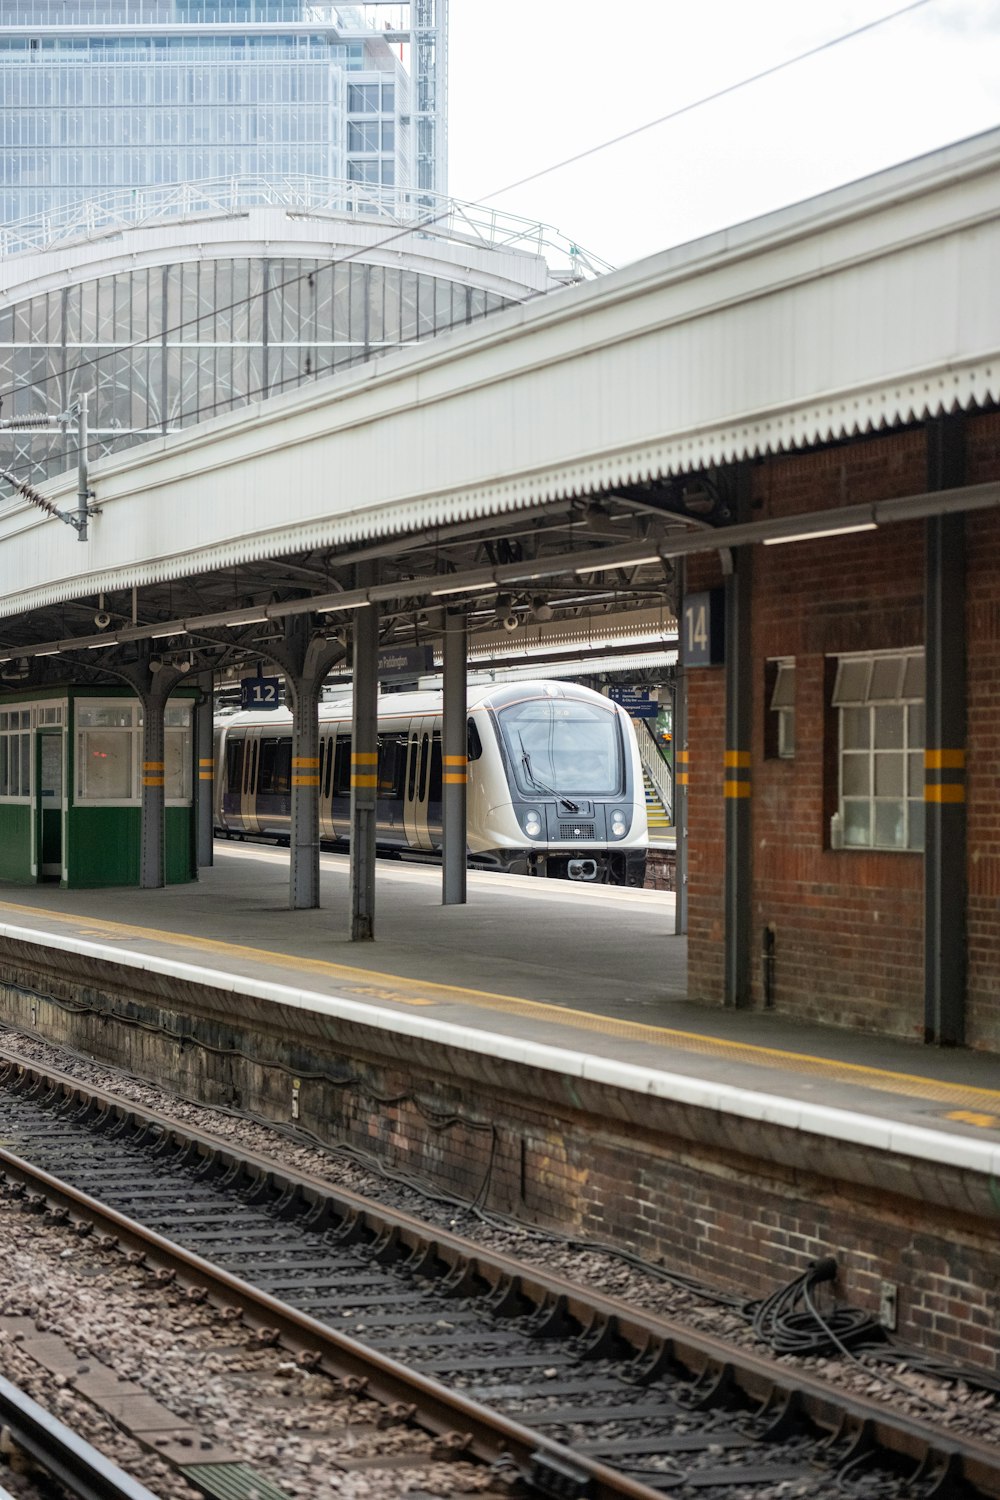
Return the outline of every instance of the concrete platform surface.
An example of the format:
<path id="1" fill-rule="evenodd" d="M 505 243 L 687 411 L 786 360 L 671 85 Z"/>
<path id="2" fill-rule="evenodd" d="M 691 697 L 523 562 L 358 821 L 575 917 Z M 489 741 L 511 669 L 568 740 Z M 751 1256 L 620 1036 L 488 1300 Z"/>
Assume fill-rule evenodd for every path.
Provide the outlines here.
<path id="1" fill-rule="evenodd" d="M 0 886 L 0 938 L 34 940 L 142 967 L 144 962 L 196 973 L 227 988 L 292 987 L 306 1004 L 310 995 L 370 1006 L 378 1025 L 392 1027 L 392 1015 L 420 1016 L 476 1038 L 475 1050 L 520 1039 L 558 1068 L 560 1054 L 622 1064 L 634 1076 L 666 1075 L 798 1102 L 810 1108 L 840 1110 L 935 1132 L 995 1147 L 1000 1165 L 1000 1064 L 995 1056 L 805 1025 L 770 1012 L 717 1010 L 686 1000 L 686 940 L 674 934 L 674 895 L 469 872 L 467 905 L 442 908 L 439 868 L 380 860 L 377 868 L 376 941 L 352 944 L 348 935 L 348 862 L 344 856 L 322 855 L 322 905 L 317 911 L 288 910 L 288 852 L 261 845 L 219 843 L 215 863 L 196 884 L 158 890 L 61 890 L 56 886 Z"/>

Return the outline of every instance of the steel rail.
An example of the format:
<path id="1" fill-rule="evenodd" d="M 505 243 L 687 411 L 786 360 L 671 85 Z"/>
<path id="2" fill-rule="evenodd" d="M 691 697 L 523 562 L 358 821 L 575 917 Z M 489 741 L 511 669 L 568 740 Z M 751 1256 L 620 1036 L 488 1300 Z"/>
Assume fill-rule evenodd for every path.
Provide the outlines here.
<path id="1" fill-rule="evenodd" d="M 40 1469 L 63 1485 L 68 1493 L 82 1500 L 158 1500 L 153 1493 L 53 1416 L 11 1382 L 0 1376 L 0 1418 L 14 1445 Z"/>
<path id="2" fill-rule="evenodd" d="M 650 1367 L 680 1369 L 696 1384 L 725 1379 L 758 1411 L 797 1410 L 819 1431 L 863 1433 L 887 1452 L 915 1463 L 943 1463 L 981 1495 L 1000 1500 L 1000 1450 L 994 1445 L 954 1434 L 941 1424 L 888 1411 L 885 1404 L 846 1392 L 795 1368 L 532 1267 L 316 1177 L 286 1170 L 268 1158 L 233 1148 L 231 1143 L 90 1087 L 54 1069 L 37 1067 L 0 1048 L 0 1063 L 10 1064 L 23 1078 L 63 1090 L 70 1102 L 123 1119 L 134 1119 L 179 1146 L 191 1146 L 227 1174 L 241 1167 L 265 1180 L 279 1198 L 297 1194 L 306 1209 L 327 1203 L 342 1220 L 362 1225 L 374 1244 L 395 1236 L 400 1258 L 426 1278 L 453 1279 L 463 1270 L 467 1282 L 493 1290 L 505 1288 L 539 1309 L 556 1309 L 588 1338 L 614 1340 L 631 1347 Z M 480 1459 L 497 1457 L 496 1438 L 527 1471 L 542 1452 L 558 1463 L 593 1472 L 593 1500 L 622 1496 L 649 1498 L 654 1492 L 599 1464 L 590 1465 L 573 1452 L 415 1372 L 263 1292 L 0 1148 L 0 1174 L 40 1186 L 51 1201 L 104 1225 L 107 1233 L 193 1284 L 210 1284 L 220 1301 L 240 1307 L 250 1323 L 275 1329 L 292 1349 L 319 1356 L 327 1374 L 367 1382 L 367 1392 L 386 1403 L 417 1401 L 430 1429 L 441 1436 L 470 1435 L 470 1448 Z"/>

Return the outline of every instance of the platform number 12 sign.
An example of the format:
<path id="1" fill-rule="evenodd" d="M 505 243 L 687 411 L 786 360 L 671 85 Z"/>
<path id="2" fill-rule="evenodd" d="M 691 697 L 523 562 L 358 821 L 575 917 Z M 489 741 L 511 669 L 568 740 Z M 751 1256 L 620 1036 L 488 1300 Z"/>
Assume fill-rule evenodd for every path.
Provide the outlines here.
<path id="1" fill-rule="evenodd" d="M 267 677 L 241 678 L 241 708 L 245 710 L 254 709 L 276 709 L 281 706 L 280 679 Z"/>
<path id="2" fill-rule="evenodd" d="M 688 668 L 717 665 L 724 661 L 724 593 L 721 588 L 689 594 L 684 597 L 681 622 L 681 666 Z"/>

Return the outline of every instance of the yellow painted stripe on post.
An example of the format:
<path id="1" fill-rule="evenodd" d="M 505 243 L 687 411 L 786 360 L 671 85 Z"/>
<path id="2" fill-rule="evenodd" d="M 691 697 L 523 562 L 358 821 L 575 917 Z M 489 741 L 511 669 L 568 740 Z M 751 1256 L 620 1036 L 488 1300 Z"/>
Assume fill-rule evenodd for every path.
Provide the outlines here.
<path id="1" fill-rule="evenodd" d="M 924 763 L 925 769 L 949 769 L 964 770 L 966 763 L 966 753 L 964 749 L 934 749 L 924 751 Z"/>
<path id="2" fill-rule="evenodd" d="M 351 759 L 352 765 L 376 765 L 378 757 L 377 752 L 352 752 Z"/>
<path id="3" fill-rule="evenodd" d="M 943 783 L 924 786 L 924 801 L 929 802 L 955 804 L 966 802 L 966 794 L 964 785 Z"/>
<path id="4" fill-rule="evenodd" d="M 724 754 L 724 765 L 728 768 L 749 768 L 751 765 L 751 755 L 749 751 L 731 750 L 726 750 Z"/>
<path id="5" fill-rule="evenodd" d="M 361 788 L 375 788 L 378 784 L 378 780 L 377 775 L 352 775 L 351 780 L 352 787 Z"/>
<path id="6" fill-rule="evenodd" d="M 212 757 L 201 757 L 198 764 L 202 767 L 212 768 L 214 764 Z"/>
<path id="7" fill-rule="evenodd" d="M 150 772 L 164 769 L 164 761 L 143 761 L 143 770 L 146 772 Z"/>
<path id="8" fill-rule="evenodd" d="M 160 787 L 164 786 L 164 777 L 143 776 L 143 785 L 149 787 Z"/>
<path id="9" fill-rule="evenodd" d="M 689 782 L 689 773 L 685 771 L 683 772 L 678 772 L 676 778 L 676 784 L 686 786 Z"/>
<path id="10" fill-rule="evenodd" d="M 457 766 L 462 767 L 467 765 L 467 755 L 445 755 L 443 758 L 443 764 L 446 766 Z"/>
<path id="11" fill-rule="evenodd" d="M 199 780 L 203 781 L 210 782 L 214 779 L 212 772 L 203 772 L 205 771 L 199 773 Z"/>
<path id="12" fill-rule="evenodd" d="M 292 775 L 292 787 L 298 787 L 319 786 L 320 781 L 319 776 L 296 775 Z"/>
<path id="13" fill-rule="evenodd" d="M 292 769 L 317 769 L 320 763 L 318 757 L 292 757 Z"/>
<path id="14" fill-rule="evenodd" d="M 443 784 L 467 784 L 468 778 L 466 774 L 455 772 L 443 773 Z"/>
<path id="15" fill-rule="evenodd" d="M 726 780 L 724 783 L 724 796 L 727 798 L 749 798 L 751 794 L 750 782 L 731 780 Z"/>
<path id="16" fill-rule="evenodd" d="M 690 752 L 686 749 L 678 749 L 676 753 L 677 762 L 686 764 L 689 760 Z"/>

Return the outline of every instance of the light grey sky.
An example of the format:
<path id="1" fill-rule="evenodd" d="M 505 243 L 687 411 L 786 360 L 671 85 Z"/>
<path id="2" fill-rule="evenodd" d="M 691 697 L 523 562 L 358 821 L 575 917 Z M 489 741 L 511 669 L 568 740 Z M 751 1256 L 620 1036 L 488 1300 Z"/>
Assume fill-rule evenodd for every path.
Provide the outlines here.
<path id="1" fill-rule="evenodd" d="M 929 0 L 922 7 L 734 93 L 489 201 L 497 207 L 547 222 L 612 264 L 620 265 L 831 188 L 1000 124 L 1000 0 Z M 450 0 L 450 192 L 457 198 L 480 200 L 509 184 L 903 7 L 902 0 L 602 0 Z"/>

